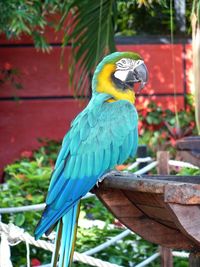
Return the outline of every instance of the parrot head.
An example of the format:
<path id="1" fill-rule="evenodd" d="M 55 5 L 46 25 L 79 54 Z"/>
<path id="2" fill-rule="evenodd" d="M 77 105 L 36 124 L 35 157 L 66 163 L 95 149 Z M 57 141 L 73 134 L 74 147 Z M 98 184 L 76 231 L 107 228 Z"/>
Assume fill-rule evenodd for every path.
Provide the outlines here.
<path id="1" fill-rule="evenodd" d="M 92 85 L 93 93 L 103 93 L 110 94 L 114 102 L 115 101 L 124 99 L 134 103 L 135 99 L 135 95 L 133 89 L 135 83 L 140 83 L 139 91 L 144 87 L 147 82 L 148 78 L 148 73 L 147 68 L 142 58 L 138 54 L 131 52 L 115 52 L 105 57 L 99 64 L 96 69 L 94 73 Z"/>

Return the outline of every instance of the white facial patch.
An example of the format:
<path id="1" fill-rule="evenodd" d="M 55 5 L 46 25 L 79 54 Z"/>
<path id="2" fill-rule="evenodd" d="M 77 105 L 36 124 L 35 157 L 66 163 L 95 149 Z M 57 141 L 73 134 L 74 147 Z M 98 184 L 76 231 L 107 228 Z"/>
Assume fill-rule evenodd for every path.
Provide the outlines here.
<path id="1" fill-rule="evenodd" d="M 115 71 L 114 75 L 116 78 L 122 80 L 120 81 L 125 81 L 129 72 L 130 71 L 134 71 L 135 68 L 144 63 L 144 61 L 142 60 L 135 60 L 127 58 L 123 58 L 116 62 L 116 73 Z"/>
<path id="2" fill-rule="evenodd" d="M 129 71 L 125 71 L 127 70 L 123 71 L 119 70 L 120 71 L 116 71 L 114 74 L 114 76 L 118 79 L 122 81 L 125 81 L 127 77 Z"/>

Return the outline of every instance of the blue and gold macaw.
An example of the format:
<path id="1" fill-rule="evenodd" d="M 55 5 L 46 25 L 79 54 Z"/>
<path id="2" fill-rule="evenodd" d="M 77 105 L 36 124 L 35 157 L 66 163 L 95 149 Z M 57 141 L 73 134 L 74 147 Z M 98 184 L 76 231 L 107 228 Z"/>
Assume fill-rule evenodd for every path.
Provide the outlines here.
<path id="1" fill-rule="evenodd" d="M 44 233 L 48 234 L 57 224 L 56 248 L 53 257 L 52 266 L 56 266 L 59 257 L 59 267 L 66 267 L 70 266 L 72 260 L 75 240 L 80 199 L 95 186 L 99 179 L 118 164 L 122 164 L 128 157 L 135 155 L 137 149 L 138 139 L 138 117 L 137 112 L 134 106 L 135 96 L 133 89 L 134 83 L 140 82 L 143 88 L 148 78 L 148 72 L 143 60 L 138 54 L 131 52 L 115 52 L 105 57 L 97 67 L 94 73 L 92 84 L 92 98 L 87 106 L 75 119 L 72 123 L 69 131 L 64 138 L 61 149 L 56 162 L 54 171 L 51 180 L 46 200 L 46 207 L 35 231 L 35 236 L 37 240 Z"/>

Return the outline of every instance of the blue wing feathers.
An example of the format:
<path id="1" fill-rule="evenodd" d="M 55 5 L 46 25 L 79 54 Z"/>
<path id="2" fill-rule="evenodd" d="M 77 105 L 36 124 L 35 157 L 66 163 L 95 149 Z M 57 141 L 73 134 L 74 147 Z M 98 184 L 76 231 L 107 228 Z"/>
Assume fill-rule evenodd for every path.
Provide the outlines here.
<path id="1" fill-rule="evenodd" d="M 105 170 L 109 169 L 110 165 L 111 153 L 110 146 L 108 147 L 104 150 L 103 168 Z"/>
<path id="2" fill-rule="evenodd" d="M 71 174 L 71 178 L 79 178 L 80 168 L 81 164 L 81 160 L 82 160 L 80 155 L 77 155 L 76 158 L 76 160 L 74 164 L 74 167 Z"/>
<path id="3" fill-rule="evenodd" d="M 58 166 L 63 159 L 66 158 L 69 152 L 70 139 L 69 134 L 70 133 L 67 133 L 63 140 L 61 149 L 58 155 L 55 166 L 55 168 L 56 170 Z"/>
<path id="4" fill-rule="evenodd" d="M 119 164 L 118 163 L 119 151 L 119 147 L 114 144 L 116 143 L 112 142 L 111 145 L 111 160 L 110 165 L 112 169 L 115 165 Z"/>
<path id="5" fill-rule="evenodd" d="M 128 158 L 129 154 L 128 152 L 129 150 L 129 146 L 128 137 L 129 136 L 125 137 L 123 144 L 120 146 L 120 150 L 118 162 L 120 164 L 124 163 L 124 161 Z"/>
<path id="6" fill-rule="evenodd" d="M 132 149 L 130 155 L 132 157 L 134 157 L 137 151 L 138 143 L 138 131 L 136 127 L 133 131 L 133 136 L 134 136 L 133 140 L 133 144 Z"/>
<path id="7" fill-rule="evenodd" d="M 87 159 L 87 155 L 84 154 L 84 156 L 82 156 L 81 168 L 80 170 L 81 176 L 82 174 L 84 178 L 86 175 L 86 171 Z"/>
<path id="8" fill-rule="evenodd" d="M 94 167 L 94 152 L 92 152 L 88 154 L 87 170 L 88 176 L 88 177 L 92 177 L 90 176 L 94 175 L 93 169 Z"/>
<path id="9" fill-rule="evenodd" d="M 88 122 L 90 127 L 92 128 L 96 125 L 97 121 L 97 120 L 92 111 L 88 113 Z"/>
<path id="10" fill-rule="evenodd" d="M 55 168 L 52 174 L 51 179 L 51 180 L 49 188 L 49 192 L 52 188 L 53 187 L 54 187 L 58 180 L 57 178 L 60 176 L 63 171 L 65 163 L 65 162 L 66 161 L 62 160 L 59 165 L 58 165 L 56 169 Z"/>
<path id="11" fill-rule="evenodd" d="M 83 141 L 88 137 L 90 131 L 90 127 L 88 122 L 87 119 L 88 119 L 86 116 L 85 121 L 84 120 L 82 124 L 81 122 L 80 135 L 80 140 Z"/>
<path id="12" fill-rule="evenodd" d="M 74 135 L 74 137 L 72 137 L 70 145 L 70 153 L 71 155 L 75 154 L 76 156 L 77 149 L 80 145 L 81 141 L 80 137 L 80 133 L 77 131 Z"/>
<path id="13" fill-rule="evenodd" d="M 101 148 L 96 151 L 95 152 L 95 157 L 94 170 L 94 174 L 97 175 L 100 173 L 101 173 L 102 167 L 103 154 L 103 150 Z"/>
<path id="14" fill-rule="evenodd" d="M 64 172 L 64 176 L 67 178 L 70 177 L 71 179 L 71 174 L 74 168 L 75 163 L 76 159 L 76 156 L 72 155 L 74 156 L 70 156 L 65 168 Z"/>

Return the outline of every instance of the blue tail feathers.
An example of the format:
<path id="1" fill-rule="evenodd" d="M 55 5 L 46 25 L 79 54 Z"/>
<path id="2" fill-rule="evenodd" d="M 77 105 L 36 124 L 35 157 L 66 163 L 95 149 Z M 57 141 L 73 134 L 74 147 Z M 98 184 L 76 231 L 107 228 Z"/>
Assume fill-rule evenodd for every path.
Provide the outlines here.
<path id="1" fill-rule="evenodd" d="M 64 215 L 60 221 L 57 229 L 56 246 L 52 259 L 52 266 L 57 266 L 58 252 L 59 254 L 59 260 L 58 267 L 69 267 L 71 264 L 74 247 L 75 239 L 76 234 L 78 217 L 79 211 L 79 207 L 80 203 L 77 203 Z M 60 254 L 59 252 L 58 250 L 60 250 Z"/>

